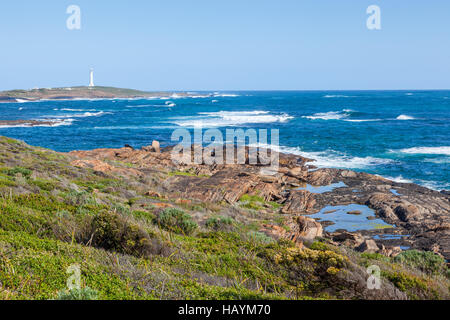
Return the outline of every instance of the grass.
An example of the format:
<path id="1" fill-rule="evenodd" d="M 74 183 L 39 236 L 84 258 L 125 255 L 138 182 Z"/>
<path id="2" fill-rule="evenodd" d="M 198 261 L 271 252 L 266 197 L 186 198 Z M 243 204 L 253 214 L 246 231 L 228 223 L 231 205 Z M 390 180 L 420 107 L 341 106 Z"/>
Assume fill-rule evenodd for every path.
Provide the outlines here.
<path id="1" fill-rule="evenodd" d="M 253 195 L 245 194 L 239 199 L 240 206 L 247 209 L 256 210 L 261 210 L 265 207 L 267 208 L 271 208 L 274 210 L 276 210 L 283 206 L 282 205 L 276 202 L 272 201 L 266 201 L 261 197 L 257 195 Z"/>

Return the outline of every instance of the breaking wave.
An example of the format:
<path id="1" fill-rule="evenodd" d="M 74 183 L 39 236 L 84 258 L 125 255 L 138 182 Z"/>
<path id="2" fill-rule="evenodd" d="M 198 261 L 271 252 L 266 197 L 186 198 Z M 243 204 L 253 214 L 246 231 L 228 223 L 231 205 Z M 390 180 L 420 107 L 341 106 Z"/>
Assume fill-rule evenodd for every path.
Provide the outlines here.
<path id="1" fill-rule="evenodd" d="M 415 118 L 411 116 L 405 115 L 401 114 L 403 115 L 399 115 L 396 119 L 397 120 L 414 120 Z"/>
<path id="2" fill-rule="evenodd" d="M 110 112 L 98 111 L 100 112 L 85 112 L 80 114 L 60 115 L 56 115 L 44 116 L 43 118 L 57 119 L 74 118 L 94 117 L 96 117 L 108 114 L 113 114 Z"/>
<path id="3" fill-rule="evenodd" d="M 443 146 L 441 147 L 417 147 L 402 149 L 400 151 L 401 153 L 412 154 L 420 154 L 441 155 L 445 155 L 450 156 L 450 146 Z"/>
<path id="4" fill-rule="evenodd" d="M 353 157 L 333 150 L 317 152 L 307 152 L 303 151 L 298 147 L 292 147 L 268 145 L 258 145 L 261 147 L 269 148 L 278 152 L 292 154 L 315 160 L 309 164 L 322 168 L 337 168 L 356 169 L 360 169 L 393 163 L 396 162 L 391 159 L 387 159 L 371 157 Z"/>
<path id="5" fill-rule="evenodd" d="M 177 119 L 172 123 L 185 127 L 216 127 L 237 126 L 245 124 L 266 123 L 285 122 L 294 118 L 287 114 L 271 114 L 266 111 L 221 111 L 217 112 L 200 112 L 196 118 L 185 118 Z"/>

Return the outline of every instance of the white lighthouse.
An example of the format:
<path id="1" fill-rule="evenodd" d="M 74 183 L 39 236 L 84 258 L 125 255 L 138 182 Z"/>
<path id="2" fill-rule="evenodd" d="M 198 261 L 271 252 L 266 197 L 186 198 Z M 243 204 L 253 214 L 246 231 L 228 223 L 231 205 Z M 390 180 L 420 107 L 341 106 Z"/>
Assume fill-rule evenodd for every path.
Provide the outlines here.
<path id="1" fill-rule="evenodd" d="M 89 87 L 94 87 L 94 71 L 91 67 L 90 72 L 90 78 Z"/>

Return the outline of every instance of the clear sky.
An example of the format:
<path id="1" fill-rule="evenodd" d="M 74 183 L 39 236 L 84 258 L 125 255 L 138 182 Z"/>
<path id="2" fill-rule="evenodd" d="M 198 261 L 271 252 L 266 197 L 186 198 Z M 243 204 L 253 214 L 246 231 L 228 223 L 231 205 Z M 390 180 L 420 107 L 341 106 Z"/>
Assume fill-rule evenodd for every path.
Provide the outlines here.
<path id="1" fill-rule="evenodd" d="M 245 0 L 116 0 L 112 1 L 98 0 L 39 0 L 2 0 L 0 6 L 0 90 L 21 88 L 88 85 L 89 68 L 94 67 L 96 85 L 103 85 L 151 90 L 269 90 L 372 89 L 450 89 L 450 1 L 446 0 Z M 67 30 L 67 7 L 73 3 L 81 8 L 81 30 Z M 381 30 L 368 30 L 366 8 L 373 3 L 381 8 Z"/>

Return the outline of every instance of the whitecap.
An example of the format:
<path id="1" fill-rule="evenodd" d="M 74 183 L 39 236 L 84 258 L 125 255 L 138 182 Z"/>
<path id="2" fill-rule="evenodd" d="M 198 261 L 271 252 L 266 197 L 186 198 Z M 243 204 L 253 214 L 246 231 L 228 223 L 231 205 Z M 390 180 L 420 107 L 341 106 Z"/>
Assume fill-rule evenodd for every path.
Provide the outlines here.
<path id="1" fill-rule="evenodd" d="M 386 179 L 399 183 L 413 183 L 413 181 L 409 179 L 407 179 L 400 175 L 396 177 L 387 176 L 383 176 L 377 175 L 379 176 Z"/>
<path id="2" fill-rule="evenodd" d="M 412 120 L 416 119 L 414 117 L 402 114 L 403 115 L 399 115 L 396 119 L 397 120 Z"/>
<path id="3" fill-rule="evenodd" d="M 298 147 L 277 146 L 271 145 L 264 145 L 260 144 L 257 146 L 271 149 L 278 152 L 292 154 L 315 160 L 311 164 L 320 168 L 335 168 L 362 169 L 382 165 L 390 164 L 395 161 L 391 159 L 378 158 L 369 156 L 367 157 L 355 157 L 344 154 L 343 153 L 331 150 L 316 152 L 307 152 L 302 150 Z"/>
<path id="4" fill-rule="evenodd" d="M 217 112 L 200 112 L 196 118 L 189 117 L 172 119 L 175 124 L 185 127 L 202 127 L 209 128 L 207 127 L 236 126 L 246 124 L 264 123 L 285 122 L 294 118 L 287 114 L 271 114 L 267 111 L 221 111 Z"/>
<path id="5" fill-rule="evenodd" d="M 340 120 L 348 117 L 349 115 L 352 111 L 347 111 L 344 110 L 340 111 L 333 111 L 317 113 L 314 114 L 309 116 L 304 116 L 301 118 L 306 118 L 312 120 Z"/>
<path id="6" fill-rule="evenodd" d="M 344 121 L 351 122 L 369 122 L 380 121 L 384 121 L 381 119 L 344 119 Z"/>
<path id="7" fill-rule="evenodd" d="M 349 98 L 352 96 L 342 95 L 327 95 L 323 96 L 323 98 Z"/>
<path id="8" fill-rule="evenodd" d="M 85 112 L 81 114 L 60 115 L 54 115 L 44 116 L 41 118 L 48 118 L 52 119 L 52 118 L 56 119 L 73 118 L 95 117 L 96 117 L 108 114 L 113 114 L 110 112 L 98 111 L 100 112 Z"/>
<path id="9" fill-rule="evenodd" d="M 411 148 L 401 149 L 400 152 L 408 154 L 420 154 L 441 155 L 450 155 L 450 146 L 443 146 L 439 147 L 415 147 Z"/>
<path id="10" fill-rule="evenodd" d="M 215 92 L 214 97 L 238 97 L 240 96 L 236 94 L 226 93 L 216 93 Z"/>
<path id="11" fill-rule="evenodd" d="M 94 112 L 98 110 L 93 109 L 77 109 L 67 108 L 63 108 L 59 110 L 63 111 L 78 112 Z"/>
<path id="12" fill-rule="evenodd" d="M 425 159 L 422 161 L 426 162 L 438 164 L 450 164 L 450 157 L 443 157 L 445 158 L 429 159 Z"/>

